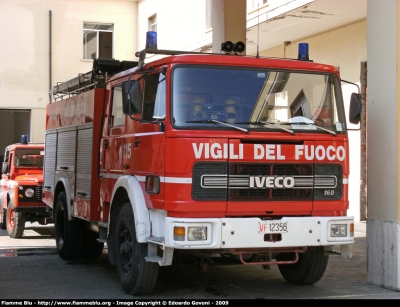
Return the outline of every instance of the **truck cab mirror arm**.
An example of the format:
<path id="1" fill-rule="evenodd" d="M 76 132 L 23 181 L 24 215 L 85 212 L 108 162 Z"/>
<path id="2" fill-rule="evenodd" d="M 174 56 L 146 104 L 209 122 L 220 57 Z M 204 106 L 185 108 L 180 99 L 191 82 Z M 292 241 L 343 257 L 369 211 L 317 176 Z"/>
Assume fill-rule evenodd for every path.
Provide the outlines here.
<path id="1" fill-rule="evenodd" d="M 2 174 L 6 174 L 7 173 L 8 163 L 7 162 L 3 162 L 2 165 Z"/>
<path id="2" fill-rule="evenodd" d="M 342 79 L 341 81 L 356 86 L 358 90 L 358 93 L 353 93 L 351 94 L 349 110 L 349 119 L 350 123 L 355 124 L 359 124 L 361 117 L 361 111 L 362 107 L 361 98 L 361 94 L 360 87 L 355 83 L 348 81 Z"/>

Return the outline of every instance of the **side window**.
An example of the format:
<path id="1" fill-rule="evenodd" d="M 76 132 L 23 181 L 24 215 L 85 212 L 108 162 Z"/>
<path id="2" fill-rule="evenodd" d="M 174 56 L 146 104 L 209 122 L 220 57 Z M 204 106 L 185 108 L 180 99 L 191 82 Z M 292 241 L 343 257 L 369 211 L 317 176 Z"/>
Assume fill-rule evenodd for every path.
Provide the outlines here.
<path id="1" fill-rule="evenodd" d="M 122 90 L 121 86 L 117 86 L 113 88 L 112 97 L 112 104 L 110 124 L 111 127 L 121 126 L 124 125 L 125 121 L 125 117 L 122 110 Z"/>
<path id="2" fill-rule="evenodd" d="M 144 85 L 144 98 L 143 113 L 142 118 L 145 120 L 151 120 L 163 118 L 165 117 L 165 75 L 158 73 L 149 76 L 145 78 Z"/>
<path id="3" fill-rule="evenodd" d="M 164 75 L 160 73 L 159 77 L 157 94 L 156 95 L 155 105 L 154 110 L 153 119 L 162 119 L 166 117 L 166 80 Z"/>

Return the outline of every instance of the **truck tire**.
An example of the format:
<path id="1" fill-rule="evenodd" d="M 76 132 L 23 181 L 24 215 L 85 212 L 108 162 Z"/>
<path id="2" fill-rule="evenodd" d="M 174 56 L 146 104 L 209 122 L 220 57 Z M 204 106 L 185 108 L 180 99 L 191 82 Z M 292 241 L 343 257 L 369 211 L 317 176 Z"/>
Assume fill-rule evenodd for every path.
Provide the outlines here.
<path id="1" fill-rule="evenodd" d="M 24 232 L 26 219 L 24 214 L 20 212 L 15 212 L 13 206 L 9 206 L 7 210 L 6 219 L 6 226 L 8 235 L 12 238 L 21 238 Z"/>
<path id="2" fill-rule="evenodd" d="M 59 256 L 64 259 L 73 259 L 80 258 L 82 253 L 84 240 L 85 226 L 83 221 L 68 221 L 68 213 L 65 193 L 61 192 L 58 196 L 55 208 L 55 225 L 54 223 L 56 245 Z"/>
<path id="3" fill-rule="evenodd" d="M 131 205 L 129 202 L 124 204 L 119 214 L 117 221 L 115 243 L 115 257 L 117 270 L 120 281 L 124 290 L 133 295 L 138 295 L 151 293 L 155 286 L 159 269 L 158 263 L 146 262 L 145 258 L 147 255 L 147 243 L 138 243 L 136 239 L 135 223 Z"/>
<path id="4" fill-rule="evenodd" d="M 90 230 L 86 230 L 85 236 L 85 240 L 83 246 L 82 257 L 85 258 L 97 258 L 101 256 L 103 251 L 104 245 L 104 243 L 101 243 L 97 241 L 98 235 Z"/>
<path id="5" fill-rule="evenodd" d="M 7 210 L 3 208 L 2 208 L 0 212 L 0 229 L 6 229 L 6 220 Z"/>
<path id="6" fill-rule="evenodd" d="M 297 263 L 293 264 L 284 264 L 278 265 L 279 270 L 284 279 L 289 282 L 294 284 L 303 285 L 309 285 L 313 284 L 317 282 L 321 279 L 325 272 L 327 265 L 329 256 L 324 254 L 324 247 L 320 246 L 315 247 L 309 247 L 305 253 L 299 254 L 299 259 Z M 281 253 L 277 258 L 278 261 L 290 260 L 294 259 L 294 253 Z"/>

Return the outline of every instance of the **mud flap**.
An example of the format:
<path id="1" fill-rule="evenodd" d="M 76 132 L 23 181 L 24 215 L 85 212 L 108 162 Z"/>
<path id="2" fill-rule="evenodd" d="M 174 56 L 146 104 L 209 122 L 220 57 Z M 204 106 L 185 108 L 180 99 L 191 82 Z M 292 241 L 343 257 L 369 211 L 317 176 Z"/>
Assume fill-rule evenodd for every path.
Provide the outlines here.
<path id="1" fill-rule="evenodd" d="M 340 251 L 341 259 L 350 259 L 352 258 L 352 254 L 350 250 L 350 245 L 341 245 L 340 247 Z"/>

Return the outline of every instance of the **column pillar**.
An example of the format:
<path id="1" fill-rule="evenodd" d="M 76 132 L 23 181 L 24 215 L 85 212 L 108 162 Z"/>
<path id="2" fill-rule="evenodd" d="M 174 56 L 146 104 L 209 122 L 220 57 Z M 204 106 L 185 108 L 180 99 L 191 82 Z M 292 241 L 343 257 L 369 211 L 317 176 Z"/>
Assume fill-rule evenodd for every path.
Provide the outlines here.
<path id="1" fill-rule="evenodd" d="M 222 43 L 226 41 L 230 41 L 234 43 L 241 41 L 246 44 L 246 1 L 240 0 L 212 0 L 212 53 L 220 53 Z"/>
<path id="2" fill-rule="evenodd" d="M 399 264 L 400 256 L 400 196 L 399 181 L 400 165 L 399 161 L 400 155 L 400 107 L 399 103 L 400 89 L 400 0 L 367 0 L 367 52 L 368 56 L 367 121 L 367 176 L 368 180 L 367 187 L 367 282 L 376 285 L 395 290 L 400 290 L 400 268 Z"/>

